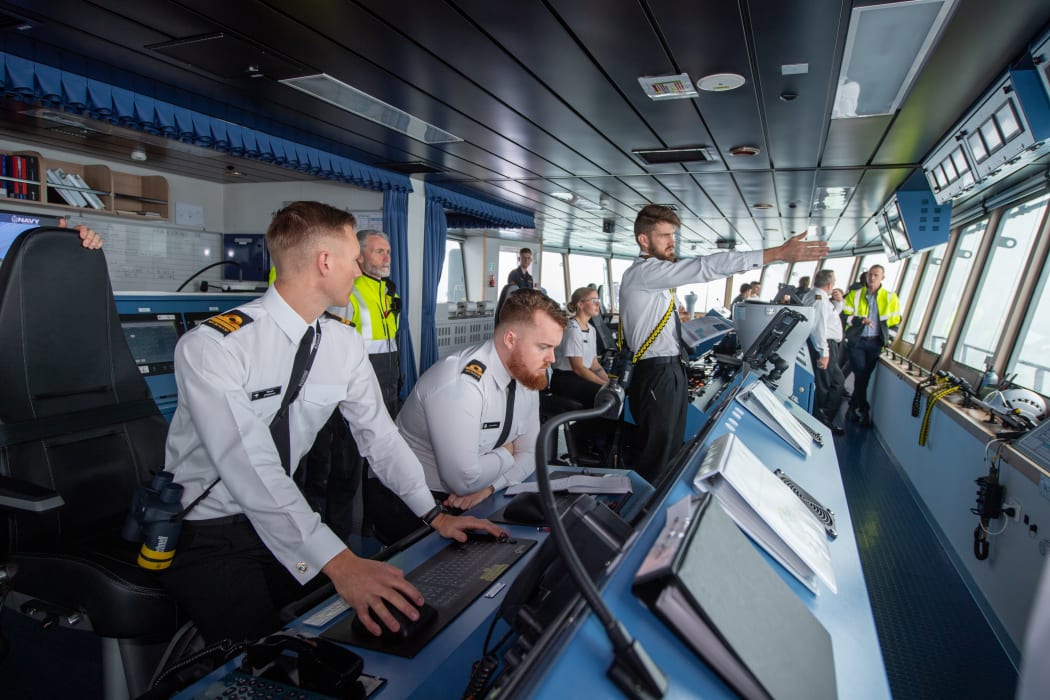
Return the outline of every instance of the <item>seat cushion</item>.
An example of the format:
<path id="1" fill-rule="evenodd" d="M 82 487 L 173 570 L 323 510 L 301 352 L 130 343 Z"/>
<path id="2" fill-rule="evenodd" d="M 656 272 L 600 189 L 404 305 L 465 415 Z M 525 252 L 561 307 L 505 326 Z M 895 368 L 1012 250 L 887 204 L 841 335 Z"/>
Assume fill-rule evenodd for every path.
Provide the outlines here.
<path id="1" fill-rule="evenodd" d="M 159 573 L 143 569 L 136 564 L 138 545 L 115 540 L 78 547 L 75 552 L 14 552 L 7 561 L 17 567 L 11 586 L 13 590 L 59 606 L 79 611 L 87 616 L 95 632 L 101 636 L 115 638 L 163 638 L 170 635 L 184 622 L 175 603 L 163 589 Z"/>

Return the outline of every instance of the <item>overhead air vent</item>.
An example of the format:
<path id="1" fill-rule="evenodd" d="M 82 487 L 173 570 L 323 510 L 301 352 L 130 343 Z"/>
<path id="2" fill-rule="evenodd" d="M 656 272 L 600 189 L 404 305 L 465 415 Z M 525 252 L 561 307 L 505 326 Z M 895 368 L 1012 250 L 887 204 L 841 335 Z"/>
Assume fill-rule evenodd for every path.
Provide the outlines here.
<path id="1" fill-rule="evenodd" d="M 15 29 L 19 31 L 26 31 L 33 28 L 33 24 L 22 17 L 4 12 L 0 12 L 0 31 L 10 29 Z"/>
<path id="2" fill-rule="evenodd" d="M 223 79 L 267 77 L 278 80 L 315 73 L 313 69 L 235 36 L 221 32 L 213 32 L 144 46 L 162 55 L 200 69 Z"/>
<path id="3" fill-rule="evenodd" d="M 710 147 L 705 146 L 685 148 L 646 150 L 633 150 L 632 152 L 644 162 L 651 165 L 660 164 L 687 163 L 696 162 L 711 162 L 715 159 L 711 155 Z"/>
<path id="4" fill-rule="evenodd" d="M 432 174 L 444 172 L 442 170 L 420 161 L 411 161 L 409 162 L 388 162 L 376 163 L 375 167 L 390 171 L 408 175 L 417 174 Z"/>

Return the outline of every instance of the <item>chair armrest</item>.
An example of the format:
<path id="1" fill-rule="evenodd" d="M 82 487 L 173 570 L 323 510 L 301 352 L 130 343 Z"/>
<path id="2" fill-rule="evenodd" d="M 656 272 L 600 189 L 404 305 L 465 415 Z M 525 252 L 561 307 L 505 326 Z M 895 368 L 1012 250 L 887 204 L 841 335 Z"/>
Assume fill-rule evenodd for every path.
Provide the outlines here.
<path id="1" fill-rule="evenodd" d="M 23 480 L 5 476 L 0 476 L 0 509 L 28 512 L 47 512 L 64 506 L 64 500 L 57 492 Z"/>

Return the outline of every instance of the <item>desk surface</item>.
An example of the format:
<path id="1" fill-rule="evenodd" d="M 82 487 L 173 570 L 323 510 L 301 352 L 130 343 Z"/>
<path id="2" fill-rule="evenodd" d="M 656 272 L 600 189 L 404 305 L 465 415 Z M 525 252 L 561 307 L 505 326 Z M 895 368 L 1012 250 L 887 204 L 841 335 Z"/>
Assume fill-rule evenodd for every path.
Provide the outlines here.
<path id="1" fill-rule="evenodd" d="M 797 453 L 734 401 L 707 437 L 707 442 L 732 430 L 772 469 L 780 468 L 835 513 L 839 536 L 829 544 L 839 593 L 833 594 L 822 585 L 816 597 L 779 565 L 763 553 L 769 563 L 804 602 L 832 636 L 839 698 L 891 698 L 837 460 L 832 437 L 826 428 L 795 405 L 791 412 L 825 436 L 825 447 L 815 447 L 808 460 Z M 703 452 L 697 450 L 678 483 L 671 490 L 631 550 L 627 552 L 601 592 L 611 610 L 669 677 L 669 697 L 731 698 L 735 696 L 714 672 L 709 669 L 630 592 L 633 576 L 663 527 L 665 507 L 692 493 L 692 480 Z M 552 698 L 587 693 L 617 697 L 619 692 L 605 674 L 612 660 L 609 644 L 594 614 L 589 614 L 575 628 L 566 632 L 546 665 L 546 671 L 522 686 L 522 696 Z"/>
<path id="2" fill-rule="evenodd" d="M 765 558 L 792 590 L 803 600 L 832 636 L 839 698 L 890 699 L 890 694 L 831 435 L 822 425 L 796 406 L 791 409 L 794 414 L 825 436 L 825 447 L 815 447 L 809 459 L 803 458 L 736 402 L 731 403 L 706 438 L 707 442 L 728 431 L 735 432 L 771 469 L 780 468 L 835 513 L 840 536 L 829 544 L 839 593 L 834 594 L 822 586 L 815 597 L 772 559 Z M 624 556 L 613 564 L 613 570 L 602 588 L 603 597 L 613 613 L 641 643 L 670 679 L 668 697 L 730 698 L 735 696 L 715 673 L 634 597 L 630 590 L 634 574 L 662 528 L 666 506 L 688 495 L 703 451 L 696 450 L 682 474 Z M 460 697 L 468 681 L 472 663 L 481 657 L 486 635 L 510 584 L 537 551 L 536 546 L 494 585 L 507 584 L 492 597 L 481 597 L 446 628 L 415 659 L 405 659 L 369 650 L 355 649 L 365 660 L 365 673 L 385 678 L 387 682 L 374 697 L 379 699 Z M 588 613 L 565 627 L 546 651 L 535 673 L 517 688 L 521 697 L 563 698 L 582 692 L 601 697 L 620 697 L 620 693 L 605 674 L 612 657 L 609 644 L 595 615 Z M 392 563 L 409 571 L 448 544 L 433 534 L 392 559 Z M 231 663 L 175 697 L 190 699 L 212 681 L 223 676 Z M 532 527 L 507 526 L 512 536 L 543 540 L 547 533 Z M 507 501 L 498 496 L 477 507 L 479 516 L 493 512 Z M 319 605 L 290 626 L 315 635 L 322 630 L 302 623 Z M 499 621 L 495 639 L 508 628 Z"/>

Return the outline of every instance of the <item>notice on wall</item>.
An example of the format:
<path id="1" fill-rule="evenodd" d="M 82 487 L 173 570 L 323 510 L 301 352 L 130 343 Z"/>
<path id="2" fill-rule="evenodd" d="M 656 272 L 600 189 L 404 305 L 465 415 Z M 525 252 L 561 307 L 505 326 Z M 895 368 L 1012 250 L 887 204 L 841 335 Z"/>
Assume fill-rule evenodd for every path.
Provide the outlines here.
<path id="1" fill-rule="evenodd" d="M 222 234 L 203 231 L 92 218 L 84 222 L 98 232 L 101 236 L 114 291 L 152 291 L 175 292 L 178 287 L 205 267 L 222 259 Z M 201 279 L 219 284 L 222 280 L 221 266 L 216 266 L 194 278 L 183 291 L 195 291 Z"/>

